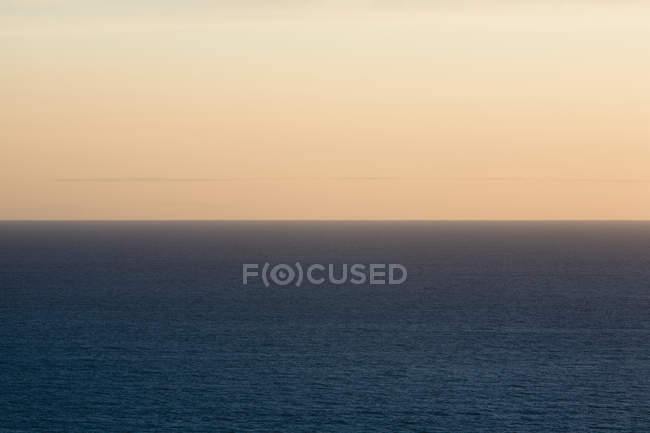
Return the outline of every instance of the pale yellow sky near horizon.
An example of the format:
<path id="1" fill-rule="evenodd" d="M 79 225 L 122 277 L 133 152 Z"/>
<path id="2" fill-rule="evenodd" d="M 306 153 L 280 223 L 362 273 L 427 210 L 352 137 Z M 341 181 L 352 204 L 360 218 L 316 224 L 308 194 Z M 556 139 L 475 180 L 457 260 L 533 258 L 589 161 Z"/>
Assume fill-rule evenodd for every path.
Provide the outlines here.
<path id="1" fill-rule="evenodd" d="M 194 0 L 182 2 L 143 0 L 0 0 L 0 219 L 650 219 L 650 3 L 638 1 L 443 1 L 243 1 L 237 2 Z"/>

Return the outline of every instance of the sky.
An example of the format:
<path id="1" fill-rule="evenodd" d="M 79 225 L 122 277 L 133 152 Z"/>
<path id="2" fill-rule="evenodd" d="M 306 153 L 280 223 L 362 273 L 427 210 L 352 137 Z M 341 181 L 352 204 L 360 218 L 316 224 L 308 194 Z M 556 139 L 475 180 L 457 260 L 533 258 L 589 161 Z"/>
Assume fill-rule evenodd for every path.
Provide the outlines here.
<path id="1" fill-rule="evenodd" d="M 650 3 L 645 1 L 375 0 L 324 1 L 268 0 L 211 1 L 203 0 L 0 0 L 0 219 L 644 219 L 650 219 Z"/>

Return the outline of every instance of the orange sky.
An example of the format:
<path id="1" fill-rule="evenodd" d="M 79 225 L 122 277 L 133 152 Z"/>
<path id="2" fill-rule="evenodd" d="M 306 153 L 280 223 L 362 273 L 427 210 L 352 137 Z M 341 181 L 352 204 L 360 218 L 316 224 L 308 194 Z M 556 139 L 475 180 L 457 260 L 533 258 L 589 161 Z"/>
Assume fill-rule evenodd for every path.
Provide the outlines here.
<path id="1" fill-rule="evenodd" d="M 490 1 L 386 1 L 314 2 L 307 6 L 288 0 L 226 2 L 186 1 L 11 0 L 0 5 L 0 219 L 650 219 L 650 6 L 647 2 L 557 1 L 538 2 Z"/>

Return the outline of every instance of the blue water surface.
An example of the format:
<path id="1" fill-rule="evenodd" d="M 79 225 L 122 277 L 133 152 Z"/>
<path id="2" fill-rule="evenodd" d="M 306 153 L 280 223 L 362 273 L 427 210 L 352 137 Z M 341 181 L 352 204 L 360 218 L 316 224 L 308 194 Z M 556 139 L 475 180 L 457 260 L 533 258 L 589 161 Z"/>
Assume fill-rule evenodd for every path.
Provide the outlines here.
<path id="1" fill-rule="evenodd" d="M 595 222 L 1 222 L 0 227 L 0 432 L 563 432 L 650 432 L 650 223 Z M 401 263 L 410 271 L 407 283 L 395 286 L 342 284 L 266 287 L 258 280 L 242 286 L 242 263 Z"/>

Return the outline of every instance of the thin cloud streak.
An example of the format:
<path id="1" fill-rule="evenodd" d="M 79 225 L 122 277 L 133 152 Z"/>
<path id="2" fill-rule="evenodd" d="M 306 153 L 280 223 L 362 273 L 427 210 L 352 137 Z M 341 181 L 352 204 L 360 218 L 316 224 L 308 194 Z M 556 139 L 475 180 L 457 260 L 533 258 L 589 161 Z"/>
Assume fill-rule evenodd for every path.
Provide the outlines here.
<path id="1" fill-rule="evenodd" d="M 300 180 L 352 182 L 374 182 L 397 181 L 438 182 L 541 182 L 566 183 L 650 183 L 650 179 L 634 178 L 568 178 L 524 177 L 418 177 L 345 176 L 341 177 L 319 178 L 260 177 L 246 178 L 241 177 L 207 178 L 182 178 L 160 177 L 124 177 L 66 178 L 53 179 L 55 182 L 72 183 L 193 183 L 226 182 L 273 181 L 283 181 Z"/>
<path id="2" fill-rule="evenodd" d="M 238 182 L 261 181 L 286 181 L 297 180 L 296 178 L 284 177 L 233 177 L 211 178 L 184 178 L 162 177 L 94 177 L 90 178 L 63 178 L 53 179 L 54 182 L 65 183 L 199 183 Z"/>
<path id="3" fill-rule="evenodd" d="M 69 182 L 92 183 L 105 183 L 128 182 L 140 183 L 143 182 L 147 183 L 170 182 L 206 182 L 227 181 L 238 180 L 234 178 L 223 178 L 219 179 L 215 178 L 178 178 L 156 177 L 125 177 L 121 178 L 101 177 L 95 178 L 65 178 L 55 179 L 55 182 Z"/>
<path id="4" fill-rule="evenodd" d="M 456 181 L 463 182 L 543 182 L 574 183 L 578 182 L 593 183 L 649 183 L 650 179 L 620 178 L 564 178 L 530 177 L 338 177 L 334 180 L 345 181 L 411 181 L 440 182 L 452 182 Z"/>

